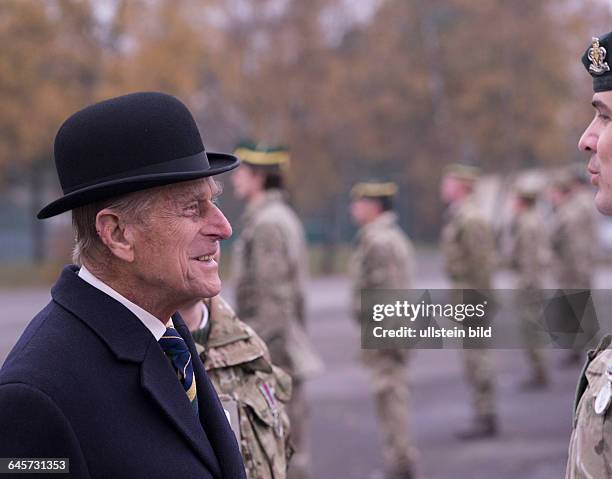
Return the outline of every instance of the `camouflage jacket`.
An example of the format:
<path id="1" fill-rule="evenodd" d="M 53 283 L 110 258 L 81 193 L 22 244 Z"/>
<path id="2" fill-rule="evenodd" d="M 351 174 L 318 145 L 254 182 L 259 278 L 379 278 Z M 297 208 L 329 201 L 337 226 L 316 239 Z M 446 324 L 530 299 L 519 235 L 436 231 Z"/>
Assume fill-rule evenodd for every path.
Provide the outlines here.
<path id="1" fill-rule="evenodd" d="M 289 441 L 289 420 L 285 408 L 291 394 L 291 380 L 287 373 L 272 364 L 266 346 L 250 327 L 239 320 L 231 308 L 220 296 L 204 301 L 209 311 L 209 321 L 207 327 L 192 333 L 202 361 L 227 413 L 238 440 L 245 465 L 248 479 L 286 479 L 287 464 L 292 451 Z"/>
<path id="2" fill-rule="evenodd" d="M 566 472 L 566 479 L 608 478 L 612 476 L 612 409 L 607 390 L 611 382 L 607 375 L 607 370 L 612 364 L 612 336 L 605 336 L 595 351 L 590 351 L 588 361 L 583 370 L 577 390 L 573 428 L 569 449 L 569 457 Z"/>
<path id="3" fill-rule="evenodd" d="M 442 230 L 441 239 L 441 247 L 445 263 L 445 269 L 455 288 L 486 289 L 491 288 L 492 275 L 495 261 L 495 244 L 493 232 L 489 223 L 481 213 L 470 197 L 457 205 L 452 205 L 447 213 L 448 220 Z"/>
<path id="4" fill-rule="evenodd" d="M 235 244 L 233 259 L 233 272 L 236 282 L 236 302 L 238 316 L 253 328 L 267 344 L 273 361 L 296 378 L 301 378 L 319 369 L 319 361 L 305 333 L 304 288 L 307 274 L 305 237 L 301 221 L 285 202 L 281 191 L 269 189 L 259 201 L 249 205 L 242 219 L 242 231 Z"/>
<path id="5" fill-rule="evenodd" d="M 540 214 L 534 207 L 529 210 L 518 214 L 515 219 L 513 240 L 511 253 L 511 265 L 518 275 L 518 288 L 543 288 L 543 273 L 548 266 L 550 259 L 549 239 L 546 230 L 542 227 L 543 221 Z"/>
<path id="6" fill-rule="evenodd" d="M 415 263 L 413 246 L 410 240 L 397 224 L 396 214 L 386 211 L 373 221 L 360 229 L 356 237 L 356 245 L 349 263 L 349 272 L 353 287 L 353 313 L 358 320 L 361 304 L 361 289 L 407 289 L 412 287 Z"/>
<path id="7" fill-rule="evenodd" d="M 551 235 L 551 243 L 553 255 L 553 271 L 557 287 L 567 289 L 591 288 L 591 277 L 595 259 L 596 243 L 595 220 L 593 213 L 585 207 L 585 203 L 575 196 L 556 209 L 554 214 Z"/>

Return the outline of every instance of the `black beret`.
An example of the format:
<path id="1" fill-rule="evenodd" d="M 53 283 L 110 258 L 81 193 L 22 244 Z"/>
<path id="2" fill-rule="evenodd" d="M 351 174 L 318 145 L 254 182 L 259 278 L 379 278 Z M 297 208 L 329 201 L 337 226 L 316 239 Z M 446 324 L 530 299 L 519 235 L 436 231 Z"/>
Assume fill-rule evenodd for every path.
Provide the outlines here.
<path id="1" fill-rule="evenodd" d="M 593 91 L 598 92 L 612 90 L 612 75 L 610 71 L 610 67 L 608 61 L 608 53 L 612 47 L 612 31 L 599 38 L 593 37 L 591 44 L 582 57 L 582 63 L 593 78 Z"/>

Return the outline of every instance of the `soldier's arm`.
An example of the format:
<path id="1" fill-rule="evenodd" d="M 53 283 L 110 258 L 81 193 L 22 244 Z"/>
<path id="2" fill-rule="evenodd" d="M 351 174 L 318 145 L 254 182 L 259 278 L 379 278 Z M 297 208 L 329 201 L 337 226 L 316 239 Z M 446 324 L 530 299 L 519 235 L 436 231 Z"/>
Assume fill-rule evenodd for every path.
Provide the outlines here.
<path id="1" fill-rule="evenodd" d="M 482 219 L 478 218 L 471 218 L 466 222 L 461 236 L 462 248 L 465 253 L 465 259 L 464 264 L 469 265 L 471 270 L 467 274 L 470 276 L 489 276 L 492 272 L 496 255 L 494 238 L 492 230 L 488 223 Z"/>
<path id="2" fill-rule="evenodd" d="M 583 221 L 575 221 L 568 233 L 568 248 L 574 267 L 577 277 L 577 287 L 588 287 L 590 282 L 589 279 L 592 274 L 592 262 L 591 257 L 592 253 L 591 249 L 595 247 L 589 234 L 584 228 L 585 226 Z"/>
<path id="3" fill-rule="evenodd" d="M 293 283 L 291 279 L 293 265 L 289 257 L 287 239 L 280 227 L 273 225 L 267 225 L 258 228 L 254 236 L 252 249 L 253 255 L 253 268 L 256 285 L 257 297 L 257 317 L 263 319 L 270 324 L 282 324 L 287 320 L 287 316 L 292 313 Z"/>
<path id="4" fill-rule="evenodd" d="M 537 279 L 540 274 L 542 274 L 541 268 L 543 263 L 542 252 L 543 245 L 540 243 L 541 237 L 535 229 L 531 228 L 524 228 L 520 235 L 521 247 L 519 260 L 521 273 L 525 279 L 530 280 Z"/>

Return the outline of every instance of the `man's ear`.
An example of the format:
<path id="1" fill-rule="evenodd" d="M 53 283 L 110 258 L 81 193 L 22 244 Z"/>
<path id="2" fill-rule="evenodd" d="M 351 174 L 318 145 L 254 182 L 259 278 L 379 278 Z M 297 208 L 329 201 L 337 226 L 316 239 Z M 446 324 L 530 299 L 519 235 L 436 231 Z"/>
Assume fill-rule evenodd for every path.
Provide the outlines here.
<path id="1" fill-rule="evenodd" d="M 96 214 L 96 228 L 98 235 L 103 243 L 107 246 L 113 255 L 127 262 L 132 262 L 134 258 L 133 236 L 132 232 L 120 218 L 115 211 L 108 209 L 104 209 Z"/>

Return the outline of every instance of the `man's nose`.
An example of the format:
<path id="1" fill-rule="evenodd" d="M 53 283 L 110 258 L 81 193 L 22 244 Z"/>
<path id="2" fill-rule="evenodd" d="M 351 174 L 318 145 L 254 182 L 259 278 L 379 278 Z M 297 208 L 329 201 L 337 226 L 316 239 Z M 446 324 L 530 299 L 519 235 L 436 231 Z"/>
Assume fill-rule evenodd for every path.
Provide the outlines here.
<path id="1" fill-rule="evenodd" d="M 579 141 L 578 146 L 579 151 L 591 151 L 595 152 L 597 144 L 597 136 L 594 130 L 594 120 L 586 129 L 582 135 Z"/>
<path id="2" fill-rule="evenodd" d="M 225 216 L 220 209 L 215 205 L 207 222 L 206 220 L 205 223 L 209 224 L 207 228 L 205 226 L 206 234 L 213 235 L 217 237 L 216 239 L 223 240 L 230 238 L 232 234 L 232 228 L 229 222 Z"/>

